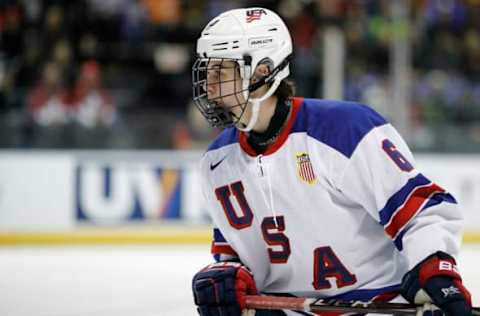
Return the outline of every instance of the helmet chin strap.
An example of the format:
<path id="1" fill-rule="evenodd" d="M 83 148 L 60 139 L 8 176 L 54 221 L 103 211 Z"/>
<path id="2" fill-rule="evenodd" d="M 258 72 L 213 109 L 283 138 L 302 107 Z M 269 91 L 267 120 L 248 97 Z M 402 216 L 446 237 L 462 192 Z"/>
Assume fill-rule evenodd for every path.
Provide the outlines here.
<path id="1" fill-rule="evenodd" d="M 254 83 L 250 85 L 250 79 L 245 76 L 241 78 L 243 78 L 243 82 L 244 96 L 247 101 L 250 93 L 256 90 L 265 84 L 271 83 L 269 90 L 260 98 L 251 99 L 248 101 L 252 106 L 252 114 L 248 124 L 244 128 L 237 127 L 240 131 L 248 132 L 252 130 L 257 122 L 259 114 L 261 103 L 273 94 L 276 90 L 280 84 L 282 79 L 277 76 L 286 66 L 288 66 L 291 55 L 289 55 L 276 67 L 268 74 L 264 76 L 259 79 Z M 245 67 L 251 67 L 251 59 L 249 59 L 246 63 Z M 251 68 L 247 68 L 250 70 L 251 72 Z M 246 56 L 246 58 L 250 56 Z"/>
<path id="2" fill-rule="evenodd" d="M 245 128 L 237 127 L 240 131 L 247 132 L 251 131 L 254 127 L 258 120 L 260 109 L 261 106 L 263 102 L 273 94 L 279 85 L 281 81 L 282 80 L 276 79 L 272 84 L 268 91 L 261 97 L 259 98 L 250 99 L 249 102 L 251 104 L 252 108 L 252 113 L 250 119 L 248 123 Z"/>

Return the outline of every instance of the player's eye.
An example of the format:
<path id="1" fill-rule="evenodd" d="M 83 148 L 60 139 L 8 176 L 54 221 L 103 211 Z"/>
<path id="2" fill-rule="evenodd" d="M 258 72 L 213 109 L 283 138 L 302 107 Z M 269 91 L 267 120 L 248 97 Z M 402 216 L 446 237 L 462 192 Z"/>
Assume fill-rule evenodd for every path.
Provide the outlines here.
<path id="1" fill-rule="evenodd" d="M 208 80 L 209 84 L 218 83 L 220 78 L 221 73 L 219 69 L 208 70 Z"/>

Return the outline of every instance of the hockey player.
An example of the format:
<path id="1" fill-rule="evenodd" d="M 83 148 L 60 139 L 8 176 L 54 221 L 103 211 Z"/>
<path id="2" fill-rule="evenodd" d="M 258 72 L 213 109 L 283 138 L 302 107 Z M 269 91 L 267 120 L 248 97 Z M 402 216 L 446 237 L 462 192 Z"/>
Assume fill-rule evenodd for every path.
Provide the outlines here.
<path id="1" fill-rule="evenodd" d="M 455 258 L 458 254 L 461 235 L 462 217 L 453 196 L 416 169 L 411 152 L 399 134 L 384 118 L 367 106 L 349 102 L 292 97 L 292 87 L 287 81 L 292 44 L 289 32 L 282 20 L 272 11 L 260 7 L 227 11 L 214 18 L 203 30 L 197 44 L 198 59 L 193 67 L 194 103 L 212 126 L 225 128 L 205 154 L 201 163 L 202 188 L 214 224 L 212 252 L 217 262 L 202 269 L 193 278 L 194 299 L 201 316 L 240 316 L 245 307 L 245 294 L 261 293 L 371 301 L 399 299 L 401 294 L 408 301 L 424 305 L 418 311 L 432 314 L 432 310 L 454 316 L 471 315 L 471 299 L 456 268 Z M 290 311 L 276 311 L 267 315 L 300 315 Z"/>

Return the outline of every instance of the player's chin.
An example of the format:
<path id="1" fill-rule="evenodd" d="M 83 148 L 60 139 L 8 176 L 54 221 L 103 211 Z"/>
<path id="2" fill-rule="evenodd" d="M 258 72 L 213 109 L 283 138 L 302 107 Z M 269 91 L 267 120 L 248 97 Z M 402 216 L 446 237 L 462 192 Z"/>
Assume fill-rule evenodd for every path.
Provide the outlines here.
<path id="1" fill-rule="evenodd" d="M 240 129 L 244 129 L 248 126 L 244 123 L 242 122 L 236 122 L 235 125 L 235 127 Z"/>
<path id="2" fill-rule="evenodd" d="M 239 128 L 243 129 L 247 127 L 249 122 L 249 118 L 248 118 L 244 116 L 242 117 L 238 120 L 235 122 L 235 126 L 238 128 Z M 234 115 L 233 117 L 235 117 Z"/>

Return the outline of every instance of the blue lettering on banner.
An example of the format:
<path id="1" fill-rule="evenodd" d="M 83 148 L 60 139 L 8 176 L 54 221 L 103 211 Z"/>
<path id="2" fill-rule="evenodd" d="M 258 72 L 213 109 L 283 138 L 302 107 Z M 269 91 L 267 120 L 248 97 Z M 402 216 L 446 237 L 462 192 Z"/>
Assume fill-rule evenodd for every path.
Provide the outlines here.
<path id="1" fill-rule="evenodd" d="M 181 171 L 176 169 L 166 169 L 146 164 L 134 165 L 117 165 L 87 163 L 77 166 L 75 178 L 75 196 L 76 218 L 82 221 L 89 221 L 101 223 L 118 223 L 126 221 L 173 218 L 179 218 L 181 205 Z"/>

